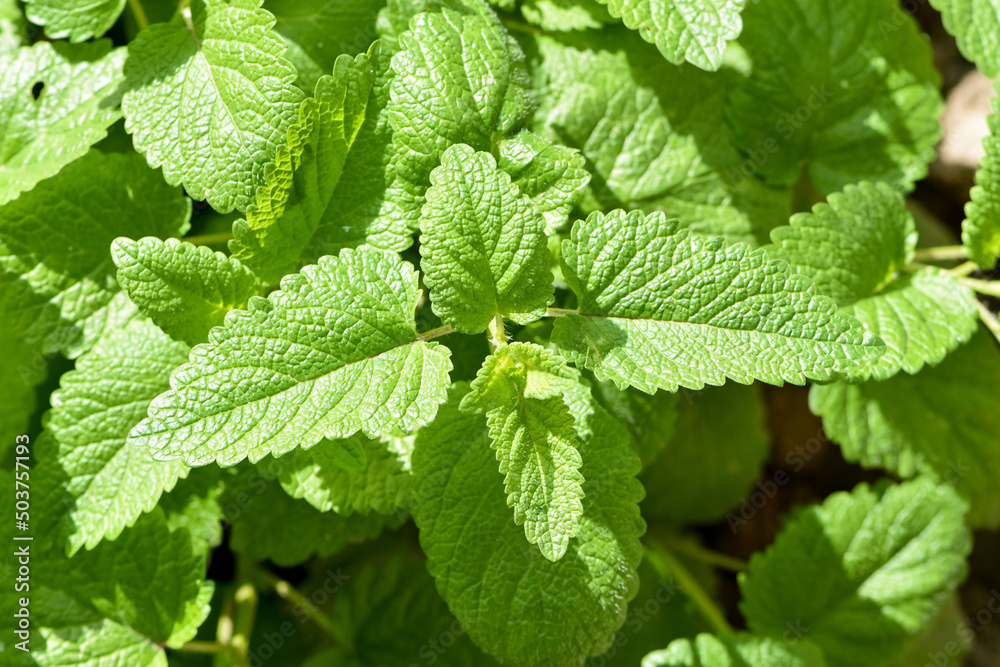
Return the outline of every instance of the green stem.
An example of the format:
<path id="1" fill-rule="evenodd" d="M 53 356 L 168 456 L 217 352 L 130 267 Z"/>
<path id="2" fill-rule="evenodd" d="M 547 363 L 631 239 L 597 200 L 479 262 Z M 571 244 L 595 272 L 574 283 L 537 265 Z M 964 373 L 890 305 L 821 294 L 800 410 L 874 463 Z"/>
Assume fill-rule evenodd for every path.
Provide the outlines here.
<path id="1" fill-rule="evenodd" d="M 979 311 L 980 319 L 987 327 L 998 341 L 1000 343 L 1000 323 L 995 315 L 981 302 L 977 299 L 973 299 Z"/>
<path id="2" fill-rule="evenodd" d="M 745 561 L 732 556 L 707 549 L 696 543 L 684 540 L 677 539 L 661 533 L 656 533 L 657 541 L 673 552 L 689 556 L 714 567 L 734 572 L 746 572 L 748 567 Z"/>
<path id="3" fill-rule="evenodd" d="M 219 653 L 228 650 L 227 646 L 217 642 L 197 641 L 191 641 L 182 645 L 178 650 L 186 652 L 199 653 Z"/>
<path id="4" fill-rule="evenodd" d="M 574 314 L 578 315 L 579 314 L 578 310 L 556 308 L 547 308 L 545 315 L 548 317 L 561 317 L 567 315 Z"/>
<path id="5" fill-rule="evenodd" d="M 1000 282 L 994 282 L 968 278 L 959 278 L 959 282 L 969 287 L 982 294 L 996 297 L 1000 297 Z"/>
<path id="6" fill-rule="evenodd" d="M 233 636 L 229 643 L 235 654 L 237 664 L 242 666 L 248 664 L 248 658 L 249 644 L 256 616 L 258 600 L 256 589 L 249 583 L 243 583 L 234 594 Z"/>
<path id="7" fill-rule="evenodd" d="M 935 261 L 960 260 L 966 258 L 966 251 L 964 246 L 958 245 L 953 246 L 944 246 L 920 249 L 917 249 L 914 254 L 914 259 L 918 261 Z"/>
<path id="8" fill-rule="evenodd" d="M 507 346 L 507 340 L 503 317 L 498 313 L 490 323 L 488 327 L 489 341 L 492 353 L 499 349 Z"/>
<path id="9" fill-rule="evenodd" d="M 976 271 L 978 269 L 978 265 L 974 262 L 969 261 L 949 270 L 949 273 L 957 277 L 965 277 Z"/>
<path id="10" fill-rule="evenodd" d="M 313 622 L 336 641 L 338 637 L 335 629 L 327 616 L 297 589 L 289 583 L 260 568 L 258 572 L 268 585 L 273 588 L 279 597 L 302 608 Z"/>
<path id="11" fill-rule="evenodd" d="M 672 575 L 676 578 L 683 591 L 695 604 L 704 617 L 718 634 L 727 634 L 733 631 L 722 612 L 711 599 L 707 592 L 702 588 L 694 577 L 668 549 L 656 544 L 646 548 L 646 555 L 653 567 L 661 577 L 668 578 Z"/>
<path id="12" fill-rule="evenodd" d="M 433 329 L 432 329 L 418 336 L 416 340 L 421 341 L 425 341 L 442 336 L 447 335 L 454 332 L 453 326 L 447 325 Z"/>
<path id="13" fill-rule="evenodd" d="M 141 4 L 140 0 L 128 0 L 128 4 L 133 14 L 140 31 L 149 27 L 149 21 Z"/>
<path id="14" fill-rule="evenodd" d="M 196 236 L 186 237 L 183 240 L 194 245 L 212 245 L 227 242 L 233 238 L 232 232 L 219 232 L 219 233 Z"/>

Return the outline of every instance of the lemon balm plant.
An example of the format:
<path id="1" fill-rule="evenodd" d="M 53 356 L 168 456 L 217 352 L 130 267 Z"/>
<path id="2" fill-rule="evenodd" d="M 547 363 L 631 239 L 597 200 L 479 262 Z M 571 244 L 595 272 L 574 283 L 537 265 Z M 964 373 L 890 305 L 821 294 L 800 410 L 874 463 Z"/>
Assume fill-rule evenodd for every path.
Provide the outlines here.
<path id="1" fill-rule="evenodd" d="M 928 41 L 911 18 L 890 0 L 522 0 L 218 0 L 0 1 L 0 269 L 4 498 L 30 498 L 30 513 L 3 522 L 7 543 L 30 544 L 30 567 L 7 561 L 1 612 L 16 627 L 0 640 L 0 657 L 17 665 L 287 665 L 363 667 L 426 665 L 854 666 L 915 664 L 950 627 L 953 594 L 966 576 L 972 529 L 1000 527 L 999 325 L 981 295 L 1000 295 L 1000 285 L 971 275 L 992 268 L 1000 251 L 998 140 L 989 137 L 959 246 L 926 248 L 905 200 L 934 158 L 941 99 Z M 762 474 L 770 447 L 759 383 L 809 385 L 809 408 L 848 461 L 886 473 L 788 513 L 775 543 L 745 562 L 701 545 L 697 525 L 739 526 L 750 518 L 733 514 Z M 945 23 L 968 58 L 995 75 L 1000 17 L 983 3 L 939 0 Z M 738 571 L 739 609 L 724 607 L 719 572 Z"/>

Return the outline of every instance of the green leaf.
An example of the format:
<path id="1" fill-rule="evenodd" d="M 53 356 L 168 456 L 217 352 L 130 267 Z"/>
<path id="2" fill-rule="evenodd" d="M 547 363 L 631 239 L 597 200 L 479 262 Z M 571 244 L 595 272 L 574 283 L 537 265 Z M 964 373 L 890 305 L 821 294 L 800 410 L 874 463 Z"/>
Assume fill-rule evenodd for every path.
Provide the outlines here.
<path id="1" fill-rule="evenodd" d="M 915 376 L 900 374 L 886 381 L 857 384 L 838 383 L 812 387 L 809 408 L 823 418 L 824 428 L 830 438 L 840 445 L 845 457 L 866 467 L 882 467 L 900 477 L 927 476 L 953 484 L 971 504 L 970 521 L 974 526 L 1000 526 L 1000 489 L 995 481 L 1000 477 L 1000 462 L 991 454 L 1000 428 L 1000 415 L 996 409 L 996 388 L 1000 382 L 1000 353 L 987 332 L 981 331 L 937 365 L 925 368 Z"/>
<path id="2" fill-rule="evenodd" d="M 787 261 L 795 272 L 810 276 L 822 293 L 835 299 L 840 306 L 849 305 L 870 296 L 884 287 L 912 260 L 917 241 L 917 233 L 912 215 L 907 211 L 903 197 L 885 184 L 865 182 L 830 195 L 827 203 L 816 204 L 810 212 L 793 214 L 788 225 L 774 229 L 770 234 L 774 245 L 766 247 L 769 256 Z"/>
<path id="3" fill-rule="evenodd" d="M 222 542 L 224 511 L 219 502 L 226 486 L 235 476 L 236 470 L 213 467 L 194 468 L 168 492 L 162 495 L 158 504 L 166 514 L 168 525 L 172 531 L 183 527 L 191 532 L 194 547 L 201 552 L 208 553 Z"/>
<path id="4" fill-rule="evenodd" d="M 721 239 L 708 240 L 693 236 L 660 214 L 615 211 L 605 215 L 597 213 L 573 226 L 571 239 L 563 243 L 564 276 L 579 299 L 579 313 L 557 319 L 552 339 L 576 364 L 588 367 L 600 380 L 613 380 L 620 388 L 630 385 L 652 394 L 657 388 L 673 391 L 680 386 L 699 389 L 706 384 L 720 385 L 728 378 L 746 384 L 755 379 L 773 383 L 831 379 L 884 352 L 883 344 L 851 317 L 837 311 L 832 299 L 818 295 L 810 279 L 789 273 L 786 263 L 769 261 L 762 251 L 752 251 L 742 243 L 725 249 Z"/>
<path id="5" fill-rule="evenodd" d="M 390 199 L 415 223 L 421 208 L 432 170 L 437 167 L 445 150 L 455 144 L 467 144 L 475 150 L 491 152 L 496 140 L 512 133 L 523 126 L 530 112 L 527 76 L 523 53 L 490 10 L 479 2 L 466 4 L 455 2 L 436 11 L 419 14 L 410 21 L 409 31 L 399 36 L 401 51 L 392 58 L 393 81 L 390 85 L 390 119 L 399 156 L 397 172 L 402 182 L 390 192 Z"/>
<path id="6" fill-rule="evenodd" d="M 508 505 L 514 509 L 515 524 L 523 525 L 527 541 L 538 545 L 543 555 L 551 561 L 557 561 L 565 555 L 569 542 L 580 530 L 583 511 L 580 442 L 575 421 L 563 397 L 568 388 L 580 381 L 556 353 L 531 343 L 514 343 L 501 347 L 486 360 L 461 407 L 468 412 L 482 412 L 487 415 L 491 442 L 503 474 Z"/>
<path id="7" fill-rule="evenodd" d="M 946 355 L 971 338 L 978 326 L 978 313 L 973 290 L 961 284 L 949 273 L 936 269 L 926 269 L 916 273 L 902 276 L 878 293 L 841 310 L 855 317 L 886 344 L 886 354 L 864 367 L 864 374 L 876 379 L 887 379 L 901 369 L 909 373 L 916 373 L 927 364 L 938 364 Z"/>
<path id="8" fill-rule="evenodd" d="M 637 31 L 646 41 L 656 45 L 664 57 L 672 63 L 678 65 L 686 61 L 702 69 L 714 71 L 720 68 L 727 41 L 737 38 L 742 30 L 740 15 L 747 0 L 696 0 L 690 1 L 666 0 L 597 0 L 607 6 L 612 16 L 622 19 L 626 26 Z"/>
<path id="9" fill-rule="evenodd" d="M 17 51 L 26 42 L 25 22 L 16 0 L 0 0 L 0 55 Z"/>
<path id="10" fill-rule="evenodd" d="M 580 206 L 587 213 L 618 208 L 662 211 L 696 232 L 756 244 L 766 240 L 769 229 L 787 223 L 792 195 L 787 189 L 770 189 L 753 176 L 754 163 L 732 147 L 732 134 L 724 120 L 726 94 L 742 77 L 729 70 L 711 74 L 689 67 L 678 68 L 664 61 L 660 54 L 628 30 L 608 27 L 603 30 L 567 35 L 558 39 L 536 36 L 532 42 L 534 86 L 539 103 L 534 125 L 545 137 L 582 151 L 594 176 Z"/>
<path id="11" fill-rule="evenodd" d="M 987 77 L 994 78 L 1000 75 L 1000 42 L 997 37 L 1000 33 L 1000 8 L 990 0 L 931 0 L 931 5 L 941 13 L 944 26 L 948 32 L 956 37 L 957 44 L 963 56 L 970 61 L 975 63 L 978 69 Z"/>
<path id="12" fill-rule="evenodd" d="M 165 241 L 148 237 L 136 241 L 126 238 L 118 238 L 112 243 L 111 254 L 116 265 L 118 282 L 141 311 L 170 336 L 191 345 L 206 341 L 210 328 L 222 325 L 226 314 L 232 309 L 245 307 L 249 297 L 262 294 L 262 286 L 251 271 L 237 261 L 205 246 L 198 247 L 173 239 Z"/>
<path id="13" fill-rule="evenodd" d="M 799 181 L 803 172 L 823 195 L 841 190 L 848 184 L 863 180 L 886 181 L 895 189 L 906 191 L 927 174 L 927 163 L 933 160 L 942 129 L 937 119 L 942 108 L 939 73 L 933 67 L 930 42 L 895 0 L 776 0 L 749 4 L 743 15 L 744 29 L 740 41 L 753 63 L 753 73 L 732 93 L 727 114 L 739 148 L 750 156 L 756 155 L 757 173 L 771 184 L 789 186 Z"/>
<path id="14" fill-rule="evenodd" d="M 217 211 L 244 210 L 251 203 L 256 186 L 264 184 L 264 166 L 274 160 L 275 147 L 283 143 L 305 95 L 294 85 L 296 72 L 284 57 L 285 47 L 280 38 L 270 30 L 275 18 L 260 7 L 261 0 L 196 0 L 182 12 L 184 23 L 157 23 L 142 31 L 130 45 L 125 69 L 127 88 L 122 103 L 127 126 L 136 147 L 154 167 L 162 167 L 164 176 L 170 184 L 182 184 L 193 199 L 206 199 Z"/>
<path id="15" fill-rule="evenodd" d="M 718 637 L 702 632 L 694 640 L 684 639 L 675 640 L 665 649 L 652 652 L 643 659 L 641 667 L 826 667 L 822 653 L 814 646 L 806 642 L 790 644 L 786 641 L 744 633 L 729 634 Z"/>
<path id="16" fill-rule="evenodd" d="M 189 470 L 179 462 L 162 463 L 125 444 L 128 433 L 145 415 L 150 401 L 169 387 L 170 372 L 188 359 L 188 346 L 171 340 L 150 322 L 140 320 L 104 339 L 78 359 L 75 369 L 62 376 L 59 389 L 51 396 L 52 409 L 47 416 L 44 427 L 55 436 L 44 455 L 39 451 L 41 466 L 57 477 L 65 508 L 60 523 L 60 537 L 65 540 L 67 553 L 71 555 L 83 547 L 92 549 L 103 539 L 114 539 L 143 513 L 151 511 L 164 491 L 169 491 Z"/>
<path id="17" fill-rule="evenodd" d="M 550 234 L 564 225 L 590 179 L 585 158 L 576 151 L 549 142 L 540 136 L 528 131 L 524 131 L 500 143 L 497 163 L 500 170 L 507 173 L 523 194 L 531 200 L 535 208 L 545 219 L 546 233 Z"/>
<path id="18" fill-rule="evenodd" d="M 821 648 L 830 667 L 882 664 L 903 650 L 908 640 L 928 628 L 965 575 L 972 541 L 963 520 L 967 506 L 950 487 L 938 486 L 925 479 L 897 485 L 884 484 L 873 489 L 862 483 L 851 492 L 838 492 L 820 504 L 797 513 L 766 552 L 751 559 L 748 573 L 739 579 L 744 598 L 740 607 L 752 632 L 779 638 L 787 634 L 789 620 L 809 629 L 807 639 Z"/>
<path id="19" fill-rule="evenodd" d="M 903 197 L 884 184 L 862 183 L 830 196 L 829 204 L 817 204 L 811 213 L 795 214 L 789 226 L 776 229 L 771 233 L 775 245 L 765 248 L 770 256 L 788 261 L 793 271 L 813 278 L 819 292 L 835 298 L 843 311 L 855 317 L 886 344 L 886 353 L 863 369 L 862 376 L 885 380 L 901 370 L 914 374 L 927 363 L 936 364 L 975 332 L 978 320 L 973 291 L 946 272 L 931 268 L 900 275 L 913 256 L 917 235 L 913 218 L 906 209 Z"/>
<path id="20" fill-rule="evenodd" d="M 0 347 L 4 352 L 4 362 L 0 367 L 0 403 L 5 407 L 0 414 L 0 459 L 6 460 L 6 453 L 15 443 L 16 436 L 25 434 L 36 406 L 36 386 L 44 382 L 48 374 L 48 361 L 33 345 L 29 345 L 12 331 L 6 327 L 0 330 Z"/>
<path id="21" fill-rule="evenodd" d="M 554 298 L 544 219 L 488 153 L 477 153 L 468 146 L 456 145 L 443 152 L 441 166 L 434 170 L 420 222 L 422 265 L 436 315 L 459 331 L 471 334 L 484 332 L 497 315 L 523 325 L 540 318 Z"/>
<path id="22" fill-rule="evenodd" d="M 191 535 L 185 530 L 169 531 L 163 511 L 158 508 L 145 516 L 113 542 L 105 542 L 92 551 L 81 552 L 69 561 L 51 553 L 32 560 L 33 572 L 42 583 L 38 591 L 32 590 L 33 602 L 46 609 L 45 600 L 62 599 L 63 605 L 54 605 L 57 611 L 49 615 L 43 611 L 36 620 L 40 626 L 58 630 L 71 628 L 78 623 L 66 623 L 70 610 L 77 607 L 76 616 L 84 616 L 84 626 L 99 624 L 103 618 L 130 629 L 146 639 L 143 643 L 133 636 L 128 643 L 133 646 L 144 645 L 147 649 L 153 642 L 175 648 L 191 639 L 208 613 L 213 584 L 205 581 L 206 556 L 192 548 Z M 143 554 L 142 567 L 136 567 L 135 554 Z M 119 630 L 120 636 L 132 636 Z"/>
<path id="23" fill-rule="evenodd" d="M 729 384 L 723 387 L 706 389 L 697 393 L 685 393 L 687 400 L 680 400 L 680 414 L 675 433 L 663 453 L 646 468 L 640 478 L 647 490 L 642 506 L 644 516 L 676 524 L 711 523 L 722 518 L 745 497 L 753 482 L 758 479 L 770 452 L 770 435 L 765 427 L 765 407 L 758 387 Z"/>
<path id="24" fill-rule="evenodd" d="M 192 204 L 179 188 L 171 187 L 136 154 L 107 154 L 94 150 L 6 206 L 0 225 L 0 308 L 6 324 L 40 346 L 44 355 L 58 351 L 74 358 L 91 345 L 128 304 L 127 298 L 117 304 L 114 298 L 118 291 L 110 249 L 112 241 L 122 233 L 164 237 L 180 235 L 187 229 Z"/>
<path id="25" fill-rule="evenodd" d="M 375 538 L 391 519 L 378 514 L 364 515 L 360 514 L 344 517 L 332 512 L 321 512 L 307 502 L 289 497 L 275 481 L 258 475 L 242 495 L 250 499 L 240 503 L 240 487 L 230 486 L 230 493 L 237 501 L 237 513 L 228 517 L 232 522 L 231 548 L 236 552 L 254 560 L 270 560 L 281 567 L 290 567 L 304 562 L 313 556 L 328 557 L 338 552 L 352 541 Z"/>
<path id="26" fill-rule="evenodd" d="M 422 561 L 395 554 L 384 566 L 369 564 L 355 576 L 351 576 L 338 596 L 331 615 L 333 623 L 339 628 L 345 628 L 348 635 L 345 648 L 353 654 L 357 665 L 409 665 L 417 654 L 424 660 L 441 657 L 443 664 L 467 667 L 496 667 L 497 663 L 479 650 L 462 631 L 437 591 Z M 319 663 L 319 667 L 330 667 L 341 663 L 327 661 Z M 440 650 L 447 649 L 446 657 Z"/>
<path id="27" fill-rule="evenodd" d="M 0 71 L 3 82 L 0 94 L 0 124 L 5 128 L 0 144 L 0 206 L 60 171 L 63 167 L 85 154 L 89 148 L 107 135 L 107 128 L 121 116 L 116 91 L 122 79 L 122 68 L 126 55 L 125 49 L 112 50 L 109 40 L 80 45 L 40 42 L 29 48 L 21 48 L 0 56 Z"/>
<path id="28" fill-rule="evenodd" d="M 346 54 L 352 57 L 365 52 L 377 36 L 375 25 L 379 10 L 386 5 L 384 0 L 264 0 L 264 8 L 276 17 L 274 29 L 283 39 L 287 48 L 285 56 L 294 66 L 298 74 L 298 85 L 307 94 L 311 93 L 320 77 L 331 72 L 339 55 Z"/>
<path id="29" fill-rule="evenodd" d="M 309 449 L 299 449 L 279 459 L 279 479 L 284 490 L 292 497 L 304 499 L 320 511 L 334 511 L 344 516 L 355 512 L 368 513 L 394 514 L 408 503 L 412 481 L 409 458 L 412 450 L 412 438 L 387 437 L 380 439 L 369 439 L 359 435 L 347 439 L 322 442 Z"/>
<path id="30" fill-rule="evenodd" d="M 224 326 L 211 330 L 208 343 L 193 348 L 190 361 L 171 375 L 171 390 L 152 401 L 148 417 L 131 432 L 130 444 L 147 450 L 158 460 L 182 459 L 192 466 L 214 461 L 227 466 L 248 458 L 254 463 L 268 454 L 277 455 L 330 438 L 344 438 L 361 431 L 373 438 L 397 428 L 409 432 L 432 420 L 446 393 L 450 363 L 448 349 L 436 343 L 421 341 L 415 329 L 414 312 L 421 294 L 415 270 L 395 255 L 364 246 L 329 257 L 282 280 L 282 288 L 265 299 L 252 297 L 247 310 L 231 311 Z"/>
<path id="31" fill-rule="evenodd" d="M 100 37 L 114 25 L 126 4 L 126 0 L 51 0 L 25 0 L 27 17 L 34 23 L 45 27 L 45 33 L 50 39 L 67 38 L 72 42 L 79 42 L 95 37 Z"/>
<path id="32" fill-rule="evenodd" d="M 525 0 L 521 5 L 521 12 L 526 20 L 537 25 L 546 30 L 555 31 L 586 30 L 601 27 L 606 24 L 614 21 L 605 7 L 596 0 Z"/>
<path id="33" fill-rule="evenodd" d="M 247 220 L 234 223 L 235 240 L 230 244 L 234 255 L 270 284 L 327 254 L 337 254 L 341 248 L 369 244 L 385 249 L 403 251 L 411 244 L 411 229 L 384 199 L 386 189 L 394 178 L 391 164 L 392 154 L 391 133 L 385 108 L 388 102 L 389 54 L 379 43 L 364 56 L 339 58 L 331 76 L 324 76 L 318 81 L 315 96 L 302 104 L 297 123 L 288 131 L 288 143 L 278 149 L 276 163 L 265 171 L 266 186 L 258 190 L 256 202 L 247 210 Z"/>
<path id="34" fill-rule="evenodd" d="M 641 459 L 644 468 L 658 457 L 674 436 L 681 402 L 681 394 L 665 392 L 660 392 L 650 395 L 631 388 L 619 389 L 611 382 L 599 382 L 592 385 L 593 396 L 607 411 L 615 417 L 629 430 L 632 446 Z"/>
<path id="35" fill-rule="evenodd" d="M 985 153 L 976 174 L 976 184 L 971 191 L 971 200 L 965 207 L 966 218 L 962 227 L 962 240 L 968 257 L 986 271 L 991 269 L 997 264 L 997 255 L 1000 255 L 1000 103 L 996 94 L 991 101 L 992 113 L 987 119 L 990 135 L 982 140 Z"/>
<path id="36" fill-rule="evenodd" d="M 457 405 L 465 390 L 458 388 L 433 424 L 418 432 L 412 465 L 419 484 L 415 492 L 415 517 L 431 574 L 436 578 L 438 590 L 474 642 L 503 663 L 525 666 L 578 667 L 587 656 L 603 652 L 610 646 L 616 629 L 625 621 L 627 601 L 634 597 L 638 584 L 635 570 L 642 556 L 638 536 L 646 529 L 635 505 L 643 492 L 634 478 L 640 463 L 628 446 L 626 432 L 599 407 L 584 425 L 580 452 L 583 462 L 584 511 L 578 535 L 571 539 L 565 556 L 557 562 L 549 561 L 524 539 L 524 532 L 512 522 L 504 498 L 502 477 L 497 474 L 485 418 L 460 412 Z"/>

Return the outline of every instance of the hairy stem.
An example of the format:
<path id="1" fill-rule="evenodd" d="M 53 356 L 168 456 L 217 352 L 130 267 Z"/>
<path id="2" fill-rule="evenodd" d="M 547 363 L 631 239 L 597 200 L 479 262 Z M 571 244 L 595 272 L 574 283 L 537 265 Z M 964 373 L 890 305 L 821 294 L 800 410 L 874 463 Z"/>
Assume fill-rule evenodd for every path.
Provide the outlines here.
<path id="1" fill-rule="evenodd" d="M 668 578 L 672 576 L 676 578 L 682 590 L 695 604 L 704 617 L 718 634 L 727 634 L 733 631 L 722 612 L 694 577 L 668 549 L 656 544 L 646 548 L 646 554 L 654 568 L 661 577 Z"/>
<path id="2" fill-rule="evenodd" d="M 442 336 L 447 335 L 454 332 L 453 326 L 447 325 L 433 329 L 432 329 L 417 336 L 416 340 L 421 341 L 425 341 Z"/>
<path id="3" fill-rule="evenodd" d="M 571 314 L 579 314 L 578 310 L 567 309 L 557 308 L 547 308 L 545 316 L 550 317 L 560 317 Z"/>
<path id="4" fill-rule="evenodd" d="M 219 233 L 196 236 L 186 237 L 183 240 L 194 245 L 210 245 L 224 243 L 234 238 L 232 232 L 219 232 Z"/>
<path id="5" fill-rule="evenodd" d="M 495 352 L 502 347 L 506 347 L 507 341 L 503 317 L 498 313 L 488 326 L 488 334 L 491 351 Z"/>
<path id="6" fill-rule="evenodd" d="M 918 261 L 935 261 L 960 260 L 966 258 L 966 252 L 964 247 L 959 244 L 954 246 L 944 246 L 920 249 L 916 250 L 914 254 L 914 259 Z"/>

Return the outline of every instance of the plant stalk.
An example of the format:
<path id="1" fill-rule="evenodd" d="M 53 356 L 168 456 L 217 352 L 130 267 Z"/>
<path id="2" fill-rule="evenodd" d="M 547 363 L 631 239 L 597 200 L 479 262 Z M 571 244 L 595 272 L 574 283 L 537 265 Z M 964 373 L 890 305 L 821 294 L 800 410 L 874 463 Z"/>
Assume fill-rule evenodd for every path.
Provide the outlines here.
<path id="1" fill-rule="evenodd" d="M 219 232 L 219 233 L 196 236 L 187 237 L 182 240 L 196 246 L 205 245 L 210 245 L 223 243 L 233 239 L 233 234 L 230 232 Z"/>
<path id="2" fill-rule="evenodd" d="M 672 575 L 677 579 L 680 586 L 684 592 L 695 604 L 704 617 L 718 634 L 726 634 L 734 632 L 722 612 L 694 577 L 668 549 L 657 545 L 646 548 L 646 555 L 660 576 L 666 578 Z"/>
<path id="3" fill-rule="evenodd" d="M 140 0 L 128 0 L 128 4 L 132 12 L 140 31 L 149 27 L 149 21 L 141 4 Z"/>
<path id="4" fill-rule="evenodd" d="M 959 282 L 969 287 L 982 294 L 995 297 L 1000 297 L 1000 282 L 987 281 L 969 278 L 959 278 Z"/>
<path id="5" fill-rule="evenodd" d="M 268 586 L 274 589 L 277 595 L 288 602 L 299 606 L 305 611 L 311 620 L 334 640 L 339 639 L 328 617 L 296 588 L 289 583 L 262 569 L 258 568 L 258 572 Z"/>
<path id="6" fill-rule="evenodd" d="M 966 258 L 966 251 L 964 246 L 958 245 L 953 246 L 944 246 L 920 249 L 917 249 L 914 254 L 914 260 L 919 261 L 937 261 L 960 260 Z"/>
<path id="7" fill-rule="evenodd" d="M 658 531 L 656 536 L 659 543 L 673 552 L 689 556 L 714 567 L 734 572 L 744 572 L 748 570 L 747 562 L 732 556 L 707 549 L 696 543 L 677 539 Z"/>
<path id="8" fill-rule="evenodd" d="M 982 302 L 977 299 L 973 299 L 979 311 L 980 319 L 992 333 L 999 343 L 1000 341 L 1000 323 L 997 318 Z"/>

